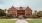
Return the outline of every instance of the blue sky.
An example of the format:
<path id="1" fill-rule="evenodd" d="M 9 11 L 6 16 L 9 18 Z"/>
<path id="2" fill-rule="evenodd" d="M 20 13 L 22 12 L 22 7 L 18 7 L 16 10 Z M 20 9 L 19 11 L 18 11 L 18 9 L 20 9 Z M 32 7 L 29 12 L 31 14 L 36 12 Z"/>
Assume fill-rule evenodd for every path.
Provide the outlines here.
<path id="1" fill-rule="evenodd" d="M 13 5 L 15 7 L 20 7 L 20 6 L 24 7 L 29 6 L 34 12 L 34 10 L 41 11 L 42 9 L 42 0 L 0 0 L 0 8 L 3 9 L 7 9 L 11 7 Z"/>

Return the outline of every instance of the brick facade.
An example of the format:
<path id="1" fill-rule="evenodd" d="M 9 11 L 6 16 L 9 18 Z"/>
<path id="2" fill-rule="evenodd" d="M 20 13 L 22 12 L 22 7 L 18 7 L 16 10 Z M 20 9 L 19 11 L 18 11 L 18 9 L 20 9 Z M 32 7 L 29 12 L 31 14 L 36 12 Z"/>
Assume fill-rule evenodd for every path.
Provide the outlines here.
<path id="1" fill-rule="evenodd" d="M 8 13 L 12 14 L 14 16 L 20 16 L 21 15 L 26 17 L 30 17 L 32 14 L 32 10 L 28 7 L 24 8 L 24 7 L 15 8 L 17 7 L 11 6 L 13 7 L 9 8 Z"/>

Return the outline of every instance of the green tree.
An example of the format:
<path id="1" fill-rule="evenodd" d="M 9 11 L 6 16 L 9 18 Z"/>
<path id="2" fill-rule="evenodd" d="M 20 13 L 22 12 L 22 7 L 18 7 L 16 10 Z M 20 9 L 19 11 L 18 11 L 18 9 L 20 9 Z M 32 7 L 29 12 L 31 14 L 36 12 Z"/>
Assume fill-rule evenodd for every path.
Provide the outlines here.
<path id="1" fill-rule="evenodd" d="M 37 10 L 33 11 L 36 12 L 31 15 L 36 18 L 38 17 L 37 14 Z"/>
<path id="2" fill-rule="evenodd" d="M 4 9 L 5 14 L 7 10 L 8 9 Z"/>
<path id="3" fill-rule="evenodd" d="M 39 11 L 37 14 L 38 17 L 42 17 L 42 11 Z"/>
<path id="4" fill-rule="evenodd" d="M 4 10 L 0 9 L 0 16 L 6 16 L 6 12 L 5 14 Z"/>

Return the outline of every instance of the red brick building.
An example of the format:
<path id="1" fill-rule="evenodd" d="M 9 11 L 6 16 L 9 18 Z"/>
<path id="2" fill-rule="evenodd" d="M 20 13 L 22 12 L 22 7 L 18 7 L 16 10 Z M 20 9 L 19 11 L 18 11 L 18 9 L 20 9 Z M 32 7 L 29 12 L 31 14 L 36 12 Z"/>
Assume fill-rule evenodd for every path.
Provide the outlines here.
<path id="1" fill-rule="evenodd" d="M 32 10 L 28 7 L 24 8 L 26 7 L 17 7 L 11 6 L 13 7 L 9 8 L 8 13 L 12 14 L 13 16 L 17 16 L 17 17 L 21 15 L 27 17 L 31 17 L 32 15 Z"/>

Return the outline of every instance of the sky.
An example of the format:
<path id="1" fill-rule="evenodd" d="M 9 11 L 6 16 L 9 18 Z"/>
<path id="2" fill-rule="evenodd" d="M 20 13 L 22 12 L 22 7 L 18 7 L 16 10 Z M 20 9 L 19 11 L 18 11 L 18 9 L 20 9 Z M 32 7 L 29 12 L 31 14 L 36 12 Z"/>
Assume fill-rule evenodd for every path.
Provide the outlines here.
<path id="1" fill-rule="evenodd" d="M 42 11 L 42 0 L 0 0 L 0 8 L 3 9 L 8 9 L 12 6 L 17 7 L 21 7 L 19 6 L 25 7 L 29 6 L 33 11 L 37 10 L 38 11 Z"/>

